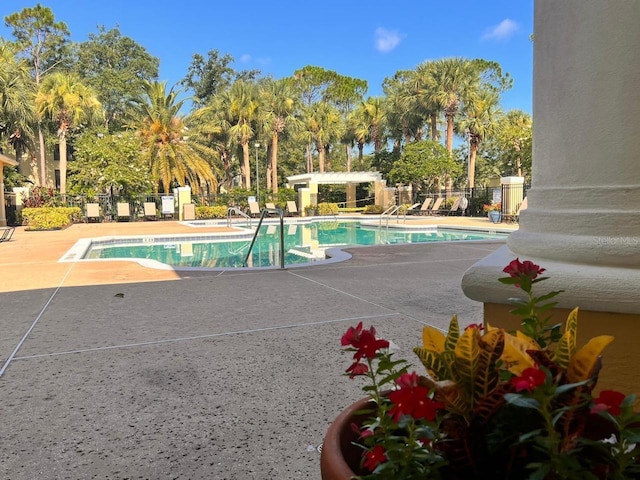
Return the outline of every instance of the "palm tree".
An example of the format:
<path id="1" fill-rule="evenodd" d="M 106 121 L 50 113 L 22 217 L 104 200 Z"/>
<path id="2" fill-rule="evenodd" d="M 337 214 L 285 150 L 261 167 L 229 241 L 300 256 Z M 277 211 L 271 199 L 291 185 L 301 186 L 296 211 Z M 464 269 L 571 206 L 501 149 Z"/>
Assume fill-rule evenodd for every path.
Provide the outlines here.
<path id="1" fill-rule="evenodd" d="M 70 129 L 96 117 L 101 111 L 101 106 L 94 91 L 83 84 L 78 75 L 60 72 L 46 76 L 41 84 L 35 100 L 36 110 L 40 118 L 47 118 L 54 122 L 57 127 L 57 135 L 59 143 L 60 173 L 60 193 L 64 195 L 66 191 L 67 151 L 67 135 Z"/>
<path id="2" fill-rule="evenodd" d="M 464 111 L 465 115 L 459 126 L 460 131 L 466 132 L 469 136 L 469 145 L 470 149 L 469 153 L 468 176 L 469 188 L 475 188 L 475 169 L 476 157 L 479 145 L 483 140 L 497 132 L 498 128 L 497 119 L 501 113 L 498 106 L 498 97 L 495 92 L 488 90 L 482 90 L 475 95 L 467 99 Z"/>
<path id="3" fill-rule="evenodd" d="M 328 103 L 324 102 L 317 102 L 310 105 L 305 111 L 304 119 L 307 136 L 312 139 L 316 147 L 318 154 L 318 168 L 321 173 L 325 172 L 327 165 L 327 156 L 330 144 L 342 136 L 344 125 L 339 110 Z"/>
<path id="4" fill-rule="evenodd" d="M 407 144 L 422 140 L 425 125 L 433 112 L 425 110 L 423 100 L 414 84 L 416 73 L 412 71 L 401 71 L 396 73 L 392 79 L 385 79 L 383 88 L 387 98 L 387 112 L 386 119 L 390 137 L 394 140 L 394 151 L 399 151 L 403 141 Z"/>
<path id="5" fill-rule="evenodd" d="M 241 167 L 241 172 L 244 179 L 244 184 L 246 189 L 251 189 L 250 170 L 250 153 L 249 142 L 255 135 L 254 123 L 258 115 L 259 103 L 255 85 L 240 80 L 235 82 L 230 89 L 223 93 L 222 103 L 229 117 L 230 128 L 229 133 L 238 143 L 242 147 L 243 160 Z"/>
<path id="6" fill-rule="evenodd" d="M 274 194 L 278 194 L 278 147 L 279 139 L 286 129 L 295 130 L 300 123 L 296 116 L 300 103 L 290 79 L 282 79 L 280 80 L 267 80 L 260 88 L 260 122 L 266 133 L 270 138 L 270 157 L 269 164 L 271 176 L 267 183 L 267 189 L 270 183 Z"/>
<path id="7" fill-rule="evenodd" d="M 347 121 L 347 127 L 353 136 L 353 138 L 356 143 L 358 150 L 358 160 L 361 169 L 364 169 L 364 157 L 363 155 L 364 147 L 370 140 L 370 129 L 367 120 L 364 105 L 364 103 L 355 108 L 350 114 Z"/>
<path id="8" fill-rule="evenodd" d="M 145 94 L 131 100 L 131 107 L 128 113 L 128 127 L 137 131 L 142 140 L 143 154 L 148 162 L 151 174 L 155 180 L 155 191 L 158 192 L 158 182 L 162 183 L 164 192 L 170 192 L 172 182 L 177 181 L 181 184 L 189 183 L 196 194 L 199 190 L 199 182 L 207 182 L 214 191 L 217 187 L 217 178 L 213 166 L 205 157 L 214 157 L 216 152 L 198 140 L 198 136 L 188 136 L 184 118 L 179 114 L 184 101 L 177 101 L 178 92 L 172 89 L 166 92 L 166 82 L 145 82 Z"/>
<path id="9" fill-rule="evenodd" d="M 32 132 L 30 126 L 35 118 L 34 112 L 35 84 L 31 78 L 28 63 L 24 60 L 17 60 L 14 46 L 7 42 L 0 40 L 0 138 L 6 136 L 8 141 L 16 151 L 16 159 L 20 162 Z"/>
<path id="10" fill-rule="evenodd" d="M 453 147 L 454 123 L 465 98 L 469 95 L 470 91 L 475 85 L 478 78 L 478 73 L 471 61 L 461 58 L 445 58 L 434 62 L 424 69 L 423 84 L 426 90 L 424 96 L 427 103 L 433 107 L 437 107 L 444 112 L 446 120 L 446 148 L 452 155 Z"/>
<path id="11" fill-rule="evenodd" d="M 382 144 L 386 123 L 386 112 L 384 106 L 384 99 L 380 97 L 370 97 L 362 104 L 364 119 L 369 128 L 370 136 L 374 146 L 374 153 L 379 153 L 382 148 Z"/>

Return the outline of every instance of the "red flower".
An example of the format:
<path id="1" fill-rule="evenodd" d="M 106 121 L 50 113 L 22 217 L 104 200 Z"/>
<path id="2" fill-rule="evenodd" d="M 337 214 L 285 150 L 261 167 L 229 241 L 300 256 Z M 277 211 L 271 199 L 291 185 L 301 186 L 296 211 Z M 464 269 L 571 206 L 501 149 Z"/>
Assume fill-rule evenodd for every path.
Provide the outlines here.
<path id="1" fill-rule="evenodd" d="M 510 262 L 508 266 L 503 269 L 503 272 L 508 274 L 513 278 L 518 278 L 527 277 L 531 280 L 535 279 L 539 275 L 543 273 L 546 270 L 528 260 L 521 263 L 517 257 L 516 259 Z"/>
<path id="2" fill-rule="evenodd" d="M 346 333 L 342 336 L 341 341 L 341 346 L 355 346 L 354 342 L 358 341 L 363 328 L 362 321 L 355 328 L 350 326 Z"/>
<path id="3" fill-rule="evenodd" d="M 373 472 L 378 465 L 387 461 L 387 458 L 384 447 L 381 445 L 376 445 L 370 451 L 366 452 L 364 461 L 362 465 L 370 471 Z"/>
<path id="4" fill-rule="evenodd" d="M 616 391 L 608 390 L 602 390 L 598 398 L 594 399 L 594 405 L 591 409 L 591 413 L 597 413 L 608 410 L 613 415 L 619 415 L 621 412 L 621 405 L 625 398 L 624 394 Z"/>
<path id="5" fill-rule="evenodd" d="M 376 332 L 373 326 L 366 330 L 363 329 L 361 321 L 355 328 L 350 327 L 341 339 L 342 346 L 351 346 L 357 349 L 357 351 L 354 355 L 354 359 L 359 360 L 364 357 L 370 359 L 375 358 L 377 351 L 383 348 L 388 348 L 389 342 L 385 340 L 376 338 Z"/>
<path id="6" fill-rule="evenodd" d="M 415 372 L 402 374 L 395 382 L 401 388 L 390 393 L 389 398 L 393 405 L 390 411 L 391 417 L 397 422 L 401 415 L 409 415 L 416 419 L 424 419 L 432 421 L 436 418 L 438 409 L 444 408 L 444 403 L 433 401 L 429 396 L 429 390 L 425 387 L 418 385 L 418 375 Z"/>
<path id="7" fill-rule="evenodd" d="M 537 387 L 545 383 L 546 377 L 546 373 L 538 368 L 528 368 L 523 371 L 521 376 L 511 378 L 510 382 L 515 388 L 517 392 L 525 390 L 529 392 L 533 391 Z"/>
<path id="8" fill-rule="evenodd" d="M 360 361 L 356 361 L 346 370 L 346 374 L 347 372 L 352 380 L 355 376 L 361 375 L 365 375 L 369 370 L 367 365 L 359 362 Z"/>

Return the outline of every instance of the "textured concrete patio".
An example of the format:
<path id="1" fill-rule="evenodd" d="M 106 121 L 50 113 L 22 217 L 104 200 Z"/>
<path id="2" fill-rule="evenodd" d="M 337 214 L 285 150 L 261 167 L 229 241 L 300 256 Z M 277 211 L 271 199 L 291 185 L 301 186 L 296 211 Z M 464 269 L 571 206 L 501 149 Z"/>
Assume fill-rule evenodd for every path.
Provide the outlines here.
<path id="1" fill-rule="evenodd" d="M 499 247 L 504 242 L 470 242 L 355 248 L 349 250 L 353 257 L 345 262 L 282 270 L 209 272 L 179 272 L 147 269 L 131 262 L 57 263 L 77 238 L 119 234 L 181 232 L 189 228 L 172 221 L 147 223 L 75 225 L 61 232 L 27 232 L 19 227 L 10 243 L 0 244 L 0 360 L 3 372 L 0 382 L 1 437 L 0 478 L 23 479 L 139 478 L 144 479 L 319 479 L 319 446 L 328 425 L 343 407 L 361 397 L 360 384 L 341 375 L 351 358 L 340 350 L 340 335 L 361 320 L 376 327 L 381 335 L 394 341 L 406 355 L 420 340 L 421 326 L 426 323 L 444 327 L 455 312 L 463 324 L 481 321 L 481 305 L 464 298 L 459 285 L 466 268 Z"/>

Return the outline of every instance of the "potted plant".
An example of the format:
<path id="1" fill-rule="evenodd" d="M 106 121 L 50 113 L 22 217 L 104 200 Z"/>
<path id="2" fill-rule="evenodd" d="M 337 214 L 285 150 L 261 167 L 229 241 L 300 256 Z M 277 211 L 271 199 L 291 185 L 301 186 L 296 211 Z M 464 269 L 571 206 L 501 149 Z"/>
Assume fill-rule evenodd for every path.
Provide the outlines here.
<path id="1" fill-rule="evenodd" d="M 483 206 L 483 210 L 488 216 L 490 220 L 494 223 L 499 223 L 501 220 L 501 203 L 490 204 L 486 204 Z"/>
<path id="2" fill-rule="evenodd" d="M 305 216 L 315 216 L 317 211 L 317 206 L 312 204 L 310 205 L 309 205 L 304 208 L 305 212 Z"/>
<path id="3" fill-rule="evenodd" d="M 516 299 L 513 313 L 522 317 L 521 329 L 512 333 L 487 325 L 472 325 L 461 331 L 454 315 L 446 334 L 430 326 L 424 327 L 421 346 L 413 349 L 422 365 L 421 373 L 410 371 L 409 363 L 389 352 L 389 341 L 377 337 L 374 327 L 364 328 L 362 323 L 348 329 L 340 343 L 353 354 L 353 363 L 347 368 L 345 376 L 367 379 L 363 389 L 367 396 L 343 412 L 329 428 L 322 448 L 321 467 L 323 480 L 344 480 L 353 478 L 388 479 L 608 479 L 640 478 L 640 415 L 634 411 L 635 396 L 607 390 L 594 394 L 601 363 L 601 352 L 614 338 L 605 335 L 594 338 L 582 347 L 577 346 L 578 310 L 571 312 L 563 329 L 540 316 L 556 304 L 553 299 L 560 291 L 535 296 L 532 287 L 546 278 L 539 275 L 545 270 L 530 262 L 516 259 L 503 270 L 510 276 L 498 279 L 521 290 L 526 298 Z"/>

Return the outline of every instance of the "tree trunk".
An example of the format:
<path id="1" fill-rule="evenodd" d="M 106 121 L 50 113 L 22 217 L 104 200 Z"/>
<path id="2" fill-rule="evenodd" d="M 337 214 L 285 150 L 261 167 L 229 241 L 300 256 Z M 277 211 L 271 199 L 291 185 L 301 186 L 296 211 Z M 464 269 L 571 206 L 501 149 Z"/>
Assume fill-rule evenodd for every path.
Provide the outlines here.
<path id="1" fill-rule="evenodd" d="M 320 173 L 324 173 L 325 169 L 325 154 L 324 147 L 319 143 L 315 146 L 317 147 L 318 155 L 318 165 L 319 171 Z"/>
<path id="2" fill-rule="evenodd" d="M 60 194 L 65 196 L 66 192 L 66 187 L 67 165 L 67 148 L 66 131 L 62 129 L 59 134 L 59 153 L 60 161 L 59 159 L 60 177 Z"/>
<path id="3" fill-rule="evenodd" d="M 46 156 L 44 136 L 42 132 L 41 126 L 42 125 L 38 124 L 39 151 L 40 161 L 40 184 L 42 187 L 46 187 Z"/>
<path id="4" fill-rule="evenodd" d="M 329 145 L 325 145 L 324 149 L 325 155 L 325 170 L 329 172 L 331 171 L 331 156 L 330 147 Z"/>
<path id="5" fill-rule="evenodd" d="M 431 137 L 433 141 L 438 141 L 439 137 L 437 127 L 437 114 L 433 112 L 430 116 L 431 130 Z"/>
<path id="6" fill-rule="evenodd" d="M 358 142 L 358 158 L 361 170 L 364 170 L 364 162 L 363 155 L 364 143 L 360 142 Z"/>
<path id="7" fill-rule="evenodd" d="M 225 189 L 229 190 L 232 188 L 233 178 L 231 170 L 231 164 L 228 152 L 226 150 L 221 153 L 221 157 L 224 169 L 225 177 L 223 185 L 224 185 Z"/>
<path id="8" fill-rule="evenodd" d="M 244 175 L 245 187 L 248 191 L 251 187 L 250 173 L 251 173 L 250 167 L 250 163 L 249 146 L 248 141 L 242 142 L 243 158 L 243 170 L 242 174 Z"/>
<path id="9" fill-rule="evenodd" d="M 313 166 L 312 148 L 310 143 L 308 143 L 306 148 L 307 150 L 307 173 L 310 173 L 314 171 Z"/>
<path id="10" fill-rule="evenodd" d="M 345 144 L 346 156 L 346 166 L 347 172 L 351 172 L 351 153 L 350 151 L 351 149 L 349 144 Z"/>
<path id="11" fill-rule="evenodd" d="M 468 171 L 468 176 L 469 188 L 472 189 L 475 187 L 475 168 L 476 158 L 478 147 L 478 143 L 473 141 L 470 144 L 470 149 Z"/>
<path id="12" fill-rule="evenodd" d="M 447 126 L 446 143 L 446 147 L 450 155 L 452 154 L 453 148 L 454 123 L 454 119 L 453 115 L 446 115 Z"/>
<path id="13" fill-rule="evenodd" d="M 271 184 L 274 195 L 278 193 L 278 180 L 277 163 L 278 145 L 279 137 L 278 133 L 274 133 L 272 137 L 271 156 L 271 166 L 272 168 L 271 173 L 272 177 Z"/>

